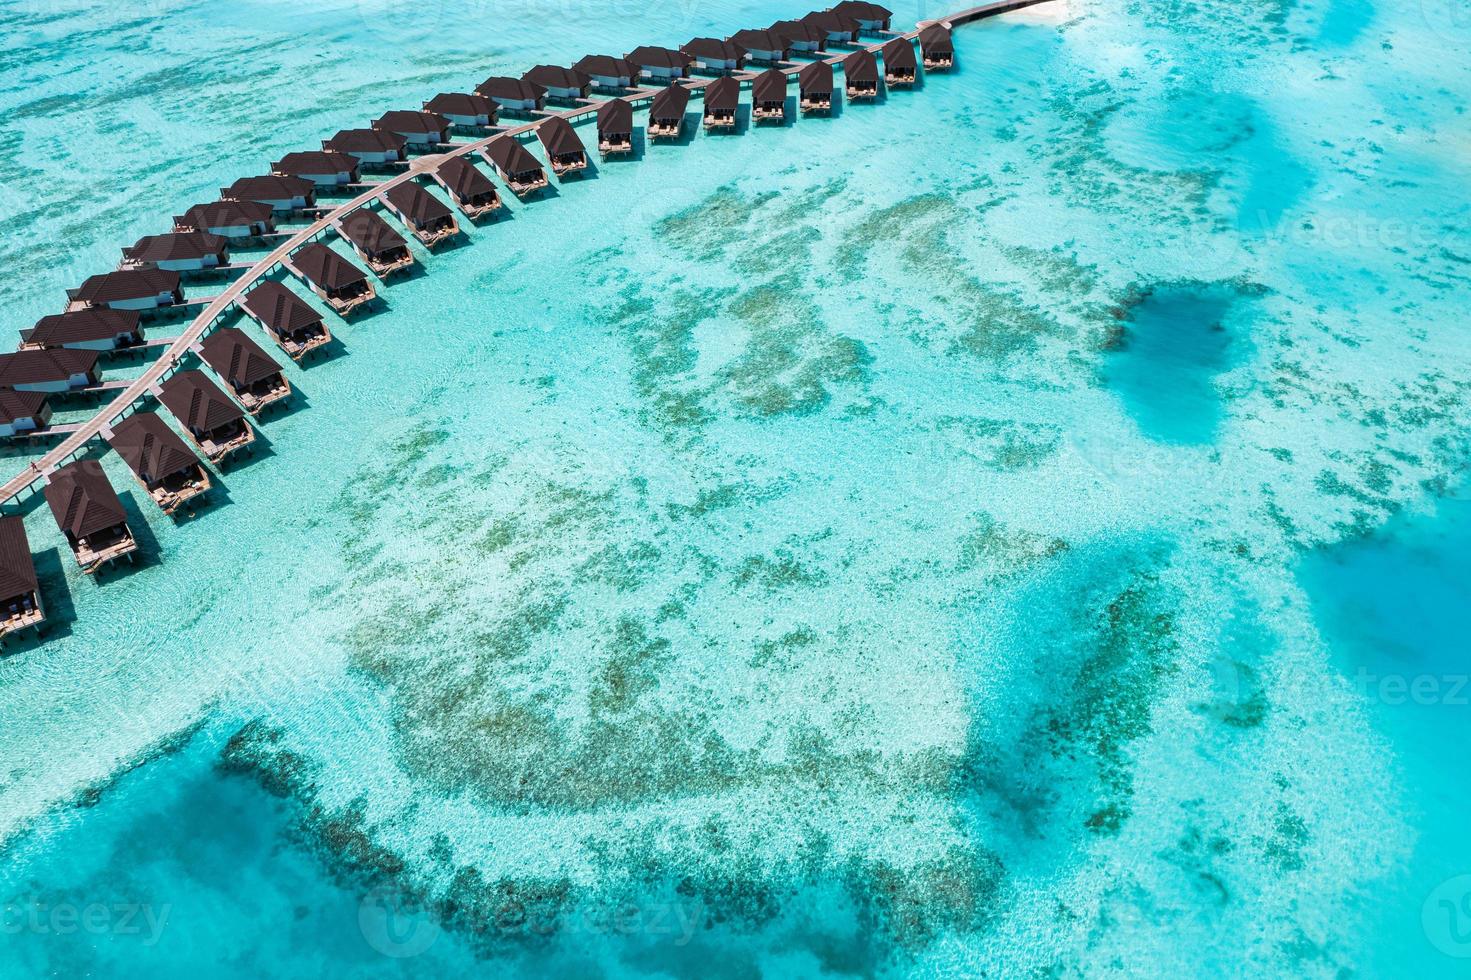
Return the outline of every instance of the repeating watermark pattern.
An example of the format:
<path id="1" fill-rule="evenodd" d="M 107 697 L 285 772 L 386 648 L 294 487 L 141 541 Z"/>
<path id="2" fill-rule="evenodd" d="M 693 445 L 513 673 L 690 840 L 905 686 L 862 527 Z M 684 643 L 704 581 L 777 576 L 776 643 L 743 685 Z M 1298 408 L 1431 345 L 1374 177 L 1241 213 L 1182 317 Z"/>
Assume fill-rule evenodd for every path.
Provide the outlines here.
<path id="1" fill-rule="evenodd" d="M 1454 877 L 1442 883 L 1428 895 L 1422 907 L 1422 927 L 1427 938 L 1436 949 L 1447 956 L 1460 959 L 1471 958 L 1471 874 Z"/>
<path id="2" fill-rule="evenodd" d="M 518 904 L 507 904 L 469 927 L 475 931 L 513 937 L 584 936 L 642 938 L 666 942 L 681 948 L 691 943 L 705 917 L 702 903 L 694 901 L 631 903 L 612 905 L 586 904 L 575 909 L 544 912 L 531 911 Z M 383 955 L 395 958 L 415 957 L 427 951 L 439 937 L 442 927 L 419 901 L 397 888 L 386 886 L 371 890 L 360 903 L 358 917 L 360 930 L 369 946 Z"/>
<path id="3" fill-rule="evenodd" d="M 1420 10 L 1424 21 L 1433 31 L 1445 38 L 1461 40 L 1471 40 L 1471 6 L 1464 0 L 1420 0 Z"/>
<path id="4" fill-rule="evenodd" d="M 153 947 L 163 935 L 171 910 L 171 905 L 121 901 L 84 903 L 49 902 L 38 899 L 10 900 L 0 907 L 0 934 L 11 936 L 70 936 L 74 935 L 139 937 L 144 946 Z"/>
<path id="5" fill-rule="evenodd" d="M 1422 673 L 1413 675 L 1397 673 L 1377 674 L 1361 666 L 1356 673 L 1355 682 L 1360 691 L 1377 702 L 1390 706 L 1407 705 L 1465 707 L 1471 704 L 1471 675 Z"/>

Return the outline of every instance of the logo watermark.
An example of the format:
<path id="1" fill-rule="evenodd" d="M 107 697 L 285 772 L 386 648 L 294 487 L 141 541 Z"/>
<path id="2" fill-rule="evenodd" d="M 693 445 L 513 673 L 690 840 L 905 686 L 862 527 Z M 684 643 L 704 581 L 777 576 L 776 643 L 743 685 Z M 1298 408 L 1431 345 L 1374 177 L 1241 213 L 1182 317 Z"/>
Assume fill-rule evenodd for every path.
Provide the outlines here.
<path id="1" fill-rule="evenodd" d="M 79 904 L 68 902 L 48 902 L 37 899 L 8 901 L 0 909 L 0 935 L 60 936 L 80 935 L 101 936 L 139 936 L 144 946 L 152 947 L 161 939 L 171 911 L 172 905 L 122 901 Z"/>
<path id="2" fill-rule="evenodd" d="M 1388 706 L 1406 705 L 1464 707 L 1471 703 L 1471 674 L 1441 674 L 1423 673 L 1411 675 L 1396 673 L 1376 674 L 1361 666 L 1355 674 L 1355 682 L 1360 691 L 1372 699 Z"/>
<path id="3" fill-rule="evenodd" d="M 429 949 L 438 938 L 441 930 L 438 924 L 418 902 L 401 890 L 389 887 L 372 889 L 360 902 L 358 914 L 359 929 L 368 945 L 382 955 L 393 958 L 405 958 L 420 955 Z"/>
<path id="4" fill-rule="evenodd" d="M 1460 959 L 1471 959 L 1471 874 L 1454 877 L 1443 882 L 1428 895 L 1422 906 L 1421 922 L 1425 936 L 1437 950 L 1449 957 Z"/>

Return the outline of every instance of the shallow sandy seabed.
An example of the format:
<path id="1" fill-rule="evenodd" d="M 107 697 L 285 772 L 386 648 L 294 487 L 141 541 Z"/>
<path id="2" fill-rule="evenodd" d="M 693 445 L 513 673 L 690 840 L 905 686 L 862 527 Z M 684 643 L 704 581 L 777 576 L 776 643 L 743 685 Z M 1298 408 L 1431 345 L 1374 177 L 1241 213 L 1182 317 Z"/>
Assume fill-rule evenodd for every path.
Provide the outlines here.
<path id="1" fill-rule="evenodd" d="M 1467 71 L 1456 34 L 1388 8 L 1057 2 L 957 32 L 960 70 L 831 119 L 651 148 L 478 229 L 387 292 L 386 310 L 340 328 L 341 352 L 289 375 L 306 406 L 263 425 L 270 452 L 221 476 L 223 505 L 177 525 L 152 512 L 114 457 L 103 461 L 146 545 L 143 567 L 95 585 L 66 566 L 44 508 L 26 520 L 57 630 L 0 662 L 0 823 L 13 856 L 0 897 L 23 909 L 110 896 L 171 905 L 175 925 L 157 944 L 30 941 L 4 970 L 303 972 L 313 963 L 392 973 L 407 941 L 425 973 L 495 966 L 514 973 L 732 975 L 1269 973 L 1324 976 L 1446 961 L 1419 905 L 1459 865 L 1433 751 L 1443 720 L 1409 731 L 1353 679 L 1363 630 L 1335 601 L 1346 592 L 1394 601 L 1381 548 L 1445 552 L 1466 461 L 1467 349 L 1459 334 L 1468 255 L 1453 132 Z M 571 19 L 550 39 L 543 8 L 469 12 L 495 48 L 270 5 L 169 6 L 169 18 L 27 8 L 9 13 L 34 55 L 13 54 L 6 187 L 45 181 L 34 149 L 88 136 L 134 143 L 132 158 L 58 157 L 49 198 L 18 209 L 0 249 L 27 274 L 0 285 L 16 309 L 37 315 L 164 214 L 321 133 L 502 69 L 768 21 L 790 10 L 755 3 Z M 222 71 L 216 54 L 247 45 L 246 67 Z M 326 31 L 331 43 L 300 45 L 291 31 Z M 199 27 L 184 45 L 168 24 Z"/>

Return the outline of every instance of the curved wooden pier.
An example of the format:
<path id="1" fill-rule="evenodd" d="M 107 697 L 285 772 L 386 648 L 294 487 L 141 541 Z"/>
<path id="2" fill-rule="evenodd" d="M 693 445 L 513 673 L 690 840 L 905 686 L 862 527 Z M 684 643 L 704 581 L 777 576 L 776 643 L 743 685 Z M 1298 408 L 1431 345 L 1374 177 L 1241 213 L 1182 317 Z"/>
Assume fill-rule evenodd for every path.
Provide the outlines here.
<path id="1" fill-rule="evenodd" d="M 257 281 L 273 272 L 292 252 L 328 231 L 338 220 L 380 198 L 389 189 L 426 174 L 449 157 L 459 157 L 482 150 L 494 139 L 533 132 L 550 118 L 559 117 L 569 121 L 597 111 L 600 101 L 593 101 L 562 112 L 543 112 L 539 118 L 468 143 L 457 144 L 444 152 L 414 159 L 403 172 L 374 185 L 367 191 L 317 216 L 310 225 L 285 239 L 209 302 L 170 345 L 138 378 L 128 383 L 121 393 L 38 461 L 0 487 L 0 505 L 7 504 L 41 484 L 56 469 L 84 450 L 90 441 L 100 435 L 140 401 L 153 394 L 159 384 L 174 371 L 193 348 Z M 1001 0 L 921 22 L 911 32 L 891 33 L 878 43 L 852 45 L 841 54 L 824 59 L 837 67 L 852 50 L 864 48 L 875 52 L 894 37 L 914 41 L 922 27 L 933 23 L 956 26 L 1045 2 L 1049 0 Z M 650 99 L 659 90 L 641 88 L 624 97 L 634 102 Z M 687 80 L 686 87 L 698 92 L 715 79 Z M 741 72 L 733 76 L 744 83 L 756 77 L 757 72 Z M 801 66 L 782 68 L 787 75 L 796 75 Z"/>

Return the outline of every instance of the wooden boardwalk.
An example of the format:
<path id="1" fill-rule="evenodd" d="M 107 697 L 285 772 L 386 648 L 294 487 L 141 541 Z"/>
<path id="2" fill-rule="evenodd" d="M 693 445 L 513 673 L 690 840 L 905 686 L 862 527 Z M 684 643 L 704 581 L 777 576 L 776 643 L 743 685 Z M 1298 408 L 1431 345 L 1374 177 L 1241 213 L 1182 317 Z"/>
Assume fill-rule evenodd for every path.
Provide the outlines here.
<path id="1" fill-rule="evenodd" d="M 227 314 L 252 286 L 275 270 L 291 253 L 327 232 L 336 221 L 376 200 L 390 189 L 432 170 L 449 157 L 463 156 L 483 150 L 494 139 L 531 133 L 550 118 L 559 117 L 571 121 L 596 111 L 601 102 L 589 99 L 586 103 L 563 111 L 549 111 L 521 125 L 501 128 L 494 133 L 412 161 L 402 172 L 370 184 L 361 193 L 315 217 L 308 226 L 293 232 L 276 234 L 285 238 L 213 299 L 136 380 L 111 382 L 88 390 L 122 390 L 115 398 L 38 461 L 0 487 L 0 505 L 7 504 L 43 483 L 52 472 L 86 450 L 89 443 L 146 397 L 151 396 L 214 325 Z M 921 22 L 910 33 L 892 33 L 879 42 L 850 44 L 849 49 L 824 60 L 838 66 L 850 52 L 864 48 L 875 51 L 892 38 L 916 39 L 920 28 L 931 23 L 958 25 L 1045 2 L 1049 0 L 1002 0 Z M 660 89 L 642 87 L 624 96 L 634 103 L 651 99 Z M 685 81 L 687 86 L 697 93 L 713 81 L 713 77 Z M 744 82 L 754 78 L 758 72 L 739 72 L 734 77 Z M 781 69 L 790 76 L 800 71 L 801 64 Z"/>

